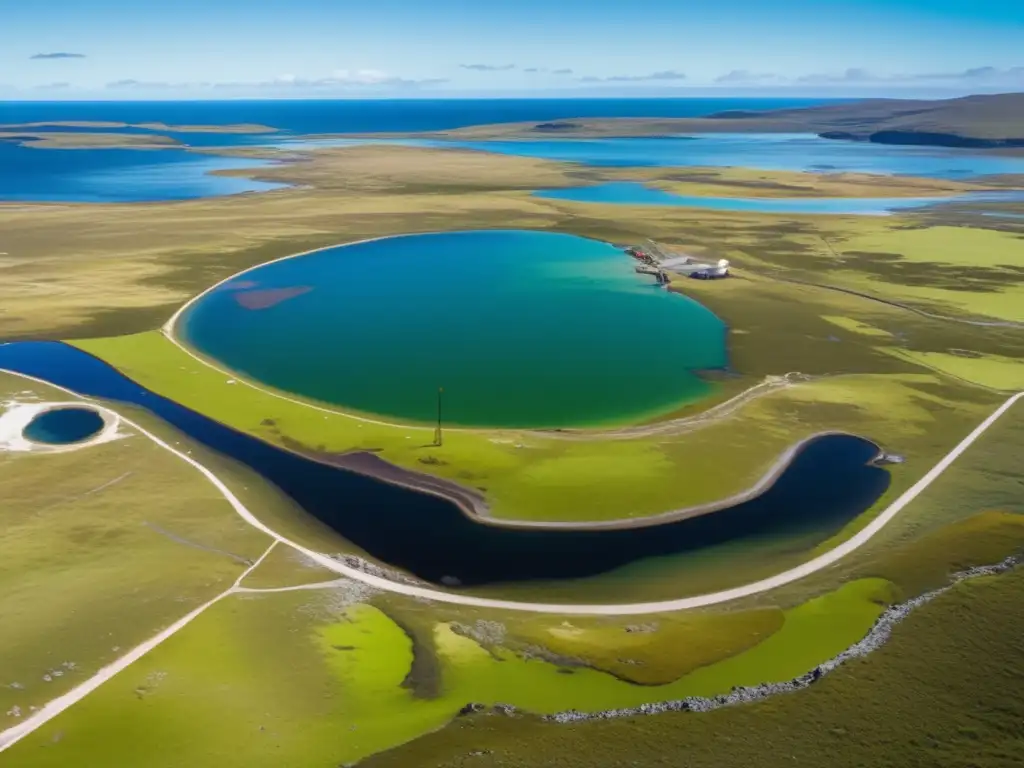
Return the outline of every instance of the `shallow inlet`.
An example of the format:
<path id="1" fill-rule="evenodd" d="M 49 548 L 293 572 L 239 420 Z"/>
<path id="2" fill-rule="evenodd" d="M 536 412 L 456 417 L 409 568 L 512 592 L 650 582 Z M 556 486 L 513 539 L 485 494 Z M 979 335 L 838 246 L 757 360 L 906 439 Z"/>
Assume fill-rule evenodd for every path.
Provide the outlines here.
<path id="1" fill-rule="evenodd" d="M 34 148 L 0 140 L 0 202 L 133 203 L 184 200 L 271 190 L 288 186 L 243 177 L 214 175 L 216 171 L 235 169 L 259 169 L 273 164 L 264 160 L 196 154 L 178 148 L 149 150 L 116 148 L 100 149 L 62 149 Z"/>
<path id="2" fill-rule="evenodd" d="M 628 424 L 673 411 L 714 391 L 696 372 L 722 368 L 727 364 L 725 324 L 698 302 L 664 290 L 649 276 L 636 274 L 635 263 L 610 243 L 549 232 L 494 230 L 399 236 L 336 247 L 256 267 L 212 289 L 188 308 L 175 329 L 185 343 L 228 369 L 280 391 L 395 422 L 433 423 L 437 416 L 437 391 L 444 388 L 443 414 L 446 425 L 545 428 Z"/>
<path id="3" fill-rule="evenodd" d="M 609 167 L 740 167 L 776 171 L 827 172 L 853 172 L 952 179 L 964 179 L 976 176 L 1024 172 L 1024 157 L 993 154 L 978 150 L 889 145 L 822 139 L 812 134 L 700 134 L 691 136 L 639 138 L 491 140 L 471 141 L 409 141 L 422 146 L 453 147 Z"/>
<path id="4" fill-rule="evenodd" d="M 832 536 L 879 499 L 889 485 L 889 473 L 868 463 L 878 454 L 875 445 L 859 438 L 833 435 L 812 441 L 771 489 L 758 498 L 703 517 L 644 528 L 592 531 L 516 530 L 481 524 L 467 517 L 452 503 L 301 457 L 238 432 L 143 389 L 101 361 L 66 345 L 52 342 L 19 342 L 0 347 L 0 368 L 28 374 L 87 395 L 128 402 L 146 408 L 201 443 L 247 465 L 283 491 L 309 513 L 376 558 L 437 584 L 468 586 L 544 580 L 580 579 L 672 555 L 702 552 L 716 545 L 744 546 L 744 542 L 797 540 L 808 549 Z M 592 591 L 581 598 L 581 602 L 601 600 Z"/>
<path id="5" fill-rule="evenodd" d="M 811 198 L 741 198 L 680 195 L 635 182 L 615 182 L 604 184 L 563 189 L 540 190 L 534 193 L 535 197 L 579 202 L 704 208 L 712 210 L 781 214 L 885 215 L 898 211 L 918 209 L 927 206 L 957 203 L 1003 203 L 1024 200 L 1024 192 L 1015 191 L 967 194 L 943 197 L 891 198 L 857 198 L 835 197 Z"/>
<path id="6" fill-rule="evenodd" d="M 35 417 L 23 430 L 24 437 L 34 442 L 52 445 L 69 445 L 84 441 L 100 432 L 105 426 L 104 419 L 95 409 L 87 408 L 61 407 L 46 411 Z"/>

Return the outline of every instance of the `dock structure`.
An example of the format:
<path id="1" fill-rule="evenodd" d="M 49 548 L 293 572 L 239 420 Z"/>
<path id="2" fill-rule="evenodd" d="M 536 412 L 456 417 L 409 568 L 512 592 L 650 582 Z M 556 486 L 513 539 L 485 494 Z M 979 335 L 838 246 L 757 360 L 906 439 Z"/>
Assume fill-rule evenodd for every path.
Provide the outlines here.
<path id="1" fill-rule="evenodd" d="M 673 253 L 649 238 L 642 246 L 629 246 L 624 250 L 640 263 L 636 267 L 637 273 L 654 275 L 659 285 L 666 285 L 671 282 L 670 273 L 697 279 L 721 279 L 729 276 L 729 260 L 721 259 L 714 263 L 707 263 L 700 261 L 689 255 Z"/>
<path id="2" fill-rule="evenodd" d="M 641 263 L 636 268 L 636 272 L 654 275 L 660 285 L 670 283 L 669 273 L 700 279 L 721 279 L 729 276 L 729 261 L 723 258 L 714 263 L 699 262 L 692 256 L 674 254 L 652 240 L 646 240 L 643 246 L 631 246 L 624 250 Z"/>
<path id="3" fill-rule="evenodd" d="M 667 273 L 658 266 L 646 264 L 643 264 L 636 266 L 635 271 L 642 274 L 649 274 L 655 276 L 658 283 L 663 285 L 669 283 L 670 279 Z"/>

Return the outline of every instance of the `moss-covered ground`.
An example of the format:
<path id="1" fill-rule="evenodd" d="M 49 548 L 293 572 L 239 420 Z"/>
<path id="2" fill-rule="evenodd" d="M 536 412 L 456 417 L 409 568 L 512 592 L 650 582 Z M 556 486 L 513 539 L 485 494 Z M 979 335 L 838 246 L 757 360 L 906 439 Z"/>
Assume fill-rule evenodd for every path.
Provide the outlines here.
<path id="1" fill-rule="evenodd" d="M 56 697 L 126 651 L 228 587 L 267 546 L 267 538 L 242 522 L 215 488 L 191 468 L 127 427 L 122 439 L 62 453 L 0 453 L 0 655 L 0 713 L 18 706 L 24 714 Z M 68 401 L 68 394 L 0 372 L 0 403 L 14 398 Z"/>
<path id="2" fill-rule="evenodd" d="M 733 311 L 724 306 L 727 318 L 736 322 L 732 362 L 752 387 L 768 375 L 798 371 L 818 378 L 753 399 L 722 418 L 623 439 L 606 439 L 599 432 L 581 440 L 521 431 L 447 430 L 443 447 L 434 447 L 432 428 L 377 423 L 332 410 L 314 409 L 279 393 L 233 383 L 237 380 L 189 356 L 158 333 L 74 342 L 152 390 L 222 422 L 282 446 L 312 454 L 372 451 L 395 464 L 481 489 L 495 518 L 580 521 L 642 517 L 718 500 L 750 488 L 790 445 L 820 431 L 848 431 L 913 454 L 921 470 L 945 453 L 998 403 L 1000 396 L 955 380 L 937 377 L 921 366 L 877 351 L 878 340 L 855 331 L 845 332 L 815 313 L 829 310 L 829 297 L 811 289 L 772 285 L 763 294 Z M 804 301 L 784 308 L 775 302 L 790 293 L 807 293 Z M 736 280 L 734 293 L 755 294 L 758 282 Z M 763 323 L 756 319 L 773 308 L 783 314 Z M 917 344 L 927 351 L 934 344 L 923 334 Z M 773 356 L 765 344 L 772 336 L 779 352 Z"/>
<path id="3" fill-rule="evenodd" d="M 1020 384 L 1024 330 L 994 323 L 1019 322 L 1024 275 L 1019 224 L 980 218 L 967 207 L 895 217 L 785 216 L 564 203 L 530 198 L 530 189 L 598 181 L 605 172 L 548 162 L 437 150 L 330 150 L 272 171 L 303 187 L 229 199 L 139 206 L 1 206 L 1 338 L 71 338 L 157 392 L 267 440 L 302 451 L 376 449 L 393 462 L 484 488 L 496 517 L 571 520 L 635 517 L 719 497 L 746 486 L 791 442 L 826 428 L 859 433 L 904 456 L 885 499 L 830 540 L 766 541 L 754 548 L 644 566 L 593 584 L 609 602 L 645 592 L 668 596 L 715 590 L 776 572 L 844 539 L 919 477 Z M 964 584 L 901 624 L 889 645 L 801 693 L 703 715 L 673 715 L 561 727 L 528 717 L 453 717 L 467 701 L 511 703 L 533 712 L 620 706 L 790 677 L 805 671 L 863 635 L 885 604 L 942 585 L 953 570 L 998 560 L 1024 547 L 1023 410 L 1013 409 L 942 477 L 858 553 L 793 585 L 712 611 L 615 621 L 545 619 L 414 602 L 357 588 L 234 595 L 0 758 L 2 766 L 338 766 L 412 740 L 368 765 L 579 766 L 659 765 L 1008 766 L 1021 764 L 1024 658 L 1020 573 Z M 730 325 L 731 376 L 720 382 L 720 401 L 773 375 L 799 371 L 811 380 L 750 401 L 723 419 L 620 439 L 570 439 L 527 433 L 450 432 L 442 450 L 411 448 L 419 429 L 368 424 L 236 385 L 173 347 L 155 331 L 187 298 L 245 267 L 313 247 L 398 232 L 490 227 L 546 229 L 628 243 L 652 237 L 682 252 L 734 261 L 736 278 L 725 281 L 676 280 L 671 287 L 708 305 Z M 229 585 L 266 546 L 194 472 L 136 436 L 59 456 L 0 454 L 0 713 L 39 705 Z M 323 552 L 353 549 L 236 463 L 189 444 L 272 527 Z M 245 582 L 253 589 L 305 585 L 325 578 L 279 547 Z M 727 173 L 679 180 L 644 171 L 638 179 L 711 190 L 807 182 Z M 181 444 L 189 441 L 140 411 L 126 410 L 148 428 Z M 27 387 L 0 374 L 0 400 Z"/>
<path id="4" fill-rule="evenodd" d="M 1024 704 L 1019 683 L 1024 670 L 1024 614 L 1019 609 L 1024 573 L 1019 570 L 1005 576 L 965 583 L 918 611 L 897 628 L 888 644 L 865 659 L 853 661 L 801 693 L 702 714 L 670 714 L 568 725 L 547 724 L 533 718 L 480 715 L 457 719 L 447 728 L 360 764 L 374 768 L 420 765 L 447 768 L 466 766 L 605 768 L 636 765 L 741 766 L 832 766 L 837 768 L 931 766 L 1009 768 L 1020 764 Z"/>
<path id="5" fill-rule="evenodd" d="M 732 685 L 793 677 L 853 642 L 867 631 L 889 597 L 889 586 L 883 580 L 864 580 L 786 612 L 782 627 L 764 642 L 725 661 L 701 668 L 665 686 L 637 686 L 600 671 L 528 658 L 500 648 L 486 649 L 443 622 L 432 625 L 439 686 L 431 696 L 422 696 L 406 682 L 414 663 L 414 645 L 409 635 L 383 612 L 365 603 L 350 604 L 346 591 L 239 595 L 219 604 L 73 709 L 10 750 L 8 758 L 20 766 L 63 765 L 68 759 L 125 766 L 337 766 L 415 738 L 447 723 L 467 702 L 508 703 L 539 714 L 572 708 L 590 711 L 642 703 L 651 699 L 726 692 Z"/>

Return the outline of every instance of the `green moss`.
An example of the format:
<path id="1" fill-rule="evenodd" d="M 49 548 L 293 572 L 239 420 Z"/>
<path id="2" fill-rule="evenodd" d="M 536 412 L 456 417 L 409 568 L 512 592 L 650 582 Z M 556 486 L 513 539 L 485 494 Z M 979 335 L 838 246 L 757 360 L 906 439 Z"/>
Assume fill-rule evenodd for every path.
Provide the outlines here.
<path id="1" fill-rule="evenodd" d="M 957 266 L 980 267 L 998 267 L 1005 265 L 1021 264 L 1024 259 L 1024 243 L 1013 234 L 991 230 L 962 227 L 937 226 L 911 229 L 897 226 L 888 226 L 879 232 L 853 236 L 844 239 L 841 244 L 843 253 L 862 252 L 898 253 L 904 260 L 927 263 L 939 263 Z"/>
<path id="2" fill-rule="evenodd" d="M 533 617 L 508 622 L 511 639 L 523 643 L 528 654 L 540 648 L 558 656 L 607 672 L 627 681 L 648 685 L 667 684 L 694 670 L 733 656 L 763 641 L 783 626 L 784 614 L 778 607 L 753 610 L 721 613 L 700 613 L 653 617 L 649 620 L 626 622 L 619 620 L 574 619 L 560 622 L 546 617 Z"/>
<path id="3" fill-rule="evenodd" d="M 0 711 L 42 705 L 227 587 L 270 544 L 266 537 L 243 522 L 220 494 L 194 469 L 149 441 L 123 427 L 125 438 L 63 453 L 0 453 L 0 615 L 4 616 L 0 642 Z M 0 372 L 0 402 L 28 391 L 43 399 L 68 401 L 68 394 Z"/>
<path id="4" fill-rule="evenodd" d="M 1024 550 L 1024 515 L 990 510 L 938 529 L 871 560 L 860 569 L 864 572 L 874 574 L 898 585 L 904 595 L 911 596 L 944 585 L 952 574 L 972 567 L 999 562 L 1006 557 Z"/>
<path id="5" fill-rule="evenodd" d="M 718 500 L 750 487 L 789 444 L 824 429 L 841 429 L 879 439 L 914 420 L 934 421 L 924 408 L 891 409 L 892 403 L 911 404 L 920 394 L 916 386 L 928 379 L 860 376 L 812 382 L 751 401 L 726 418 L 667 436 L 656 433 L 631 439 L 599 439 L 569 440 L 523 431 L 448 430 L 442 448 L 432 447 L 433 431 L 429 428 L 382 424 L 334 411 L 322 411 L 241 383 L 195 360 L 156 333 L 75 343 L 109 362 L 146 387 L 238 429 L 292 449 L 314 453 L 372 450 L 393 463 L 483 490 L 495 517 L 540 520 L 604 520 L 645 516 Z M 939 434 L 929 435 L 947 446 L 955 441 L 944 435 L 967 426 L 945 417 Z M 801 420 L 778 418 L 797 399 L 805 406 Z M 957 415 L 968 416 L 973 406 L 960 402 Z M 831 407 L 837 403 L 857 406 L 843 412 Z"/>
<path id="6" fill-rule="evenodd" d="M 893 334 L 884 330 L 848 317 L 834 316 L 823 316 L 823 319 L 839 327 L 852 332 L 869 336 L 891 338 Z"/>
<path id="7" fill-rule="evenodd" d="M 767 767 L 828 765 L 832 768 L 931 766 L 1005 768 L 1019 765 L 1022 743 L 1019 724 L 1024 720 L 1024 697 L 1021 693 L 1020 670 L 1024 668 L 1024 611 L 1019 610 L 1024 571 L 1018 570 L 1005 576 L 966 583 L 914 613 L 896 629 L 888 644 L 865 659 L 849 663 L 803 692 L 701 714 L 678 713 L 567 725 L 542 722 L 536 719 L 483 716 L 460 718 L 446 728 L 365 762 L 366 768 L 402 768 L 413 765 L 452 768 L 468 765 L 467 752 L 476 752 L 471 765 L 481 768 L 607 768 L 628 765 L 678 765 L 681 757 L 693 768 L 754 765 Z"/>
<path id="8" fill-rule="evenodd" d="M 889 349 L 888 353 L 907 359 L 942 373 L 989 388 L 1006 391 L 1018 391 L 1024 388 L 1024 359 L 996 355 L 987 355 L 961 350 L 956 353 L 930 352 L 921 352 L 910 350 Z"/>
<path id="9" fill-rule="evenodd" d="M 787 612 L 784 627 L 765 642 L 729 660 L 700 669 L 667 686 L 637 686 L 590 669 L 565 669 L 541 660 L 528 660 L 501 648 L 489 651 L 442 623 L 434 627 L 441 679 L 436 698 L 421 698 L 402 684 L 413 663 L 413 641 L 381 611 L 366 605 L 344 607 L 345 593 L 246 595 L 224 601 L 74 707 L 13 748 L 11 755 L 19 766 L 57 766 L 73 759 L 86 765 L 151 766 L 281 766 L 328 767 L 356 760 L 434 730 L 450 720 L 467 702 L 505 702 L 533 712 L 550 712 L 573 708 L 591 711 L 695 694 L 722 693 L 735 684 L 785 679 L 814 666 L 863 635 L 878 615 L 887 590 L 886 581 L 872 580 L 850 584 L 833 594 Z"/>
<path id="10" fill-rule="evenodd" d="M 245 579 L 242 586 L 255 589 L 268 588 L 279 588 L 332 581 L 339 578 L 338 574 L 320 566 L 298 551 L 286 546 L 278 546 Z"/>

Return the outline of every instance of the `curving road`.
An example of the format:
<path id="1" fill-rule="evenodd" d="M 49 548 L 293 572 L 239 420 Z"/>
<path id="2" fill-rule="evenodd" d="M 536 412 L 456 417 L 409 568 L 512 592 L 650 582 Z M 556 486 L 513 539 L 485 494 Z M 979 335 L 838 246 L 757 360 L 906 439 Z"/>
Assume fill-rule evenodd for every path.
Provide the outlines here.
<path id="1" fill-rule="evenodd" d="M 728 590 L 671 600 L 605 605 L 540 603 L 496 599 L 453 593 L 427 587 L 397 582 L 356 569 L 286 538 L 259 520 L 216 474 L 195 459 L 172 446 L 137 423 L 105 406 L 95 405 L 104 415 L 118 420 L 192 466 L 213 484 L 245 522 L 269 536 L 273 541 L 263 558 L 278 544 L 291 547 L 326 569 L 381 590 L 451 604 L 553 614 L 623 616 L 683 610 L 723 603 L 777 588 L 828 567 L 865 544 L 947 470 L 975 441 L 1024 396 L 1024 391 L 1010 397 L 923 476 L 863 529 L 833 549 L 801 565 L 768 578 Z M 47 705 L 19 724 L 0 733 L 0 753 L 83 698 L 117 673 L 170 637 L 214 604 L 241 589 L 241 580 L 262 561 L 262 557 L 226 591 L 135 648 L 88 680 Z M 59 389 L 73 396 L 78 394 L 40 379 L 15 372 L 5 371 L 21 378 Z"/>

